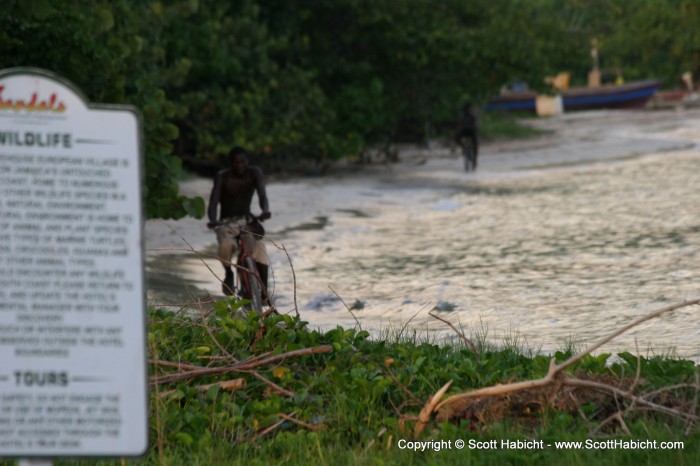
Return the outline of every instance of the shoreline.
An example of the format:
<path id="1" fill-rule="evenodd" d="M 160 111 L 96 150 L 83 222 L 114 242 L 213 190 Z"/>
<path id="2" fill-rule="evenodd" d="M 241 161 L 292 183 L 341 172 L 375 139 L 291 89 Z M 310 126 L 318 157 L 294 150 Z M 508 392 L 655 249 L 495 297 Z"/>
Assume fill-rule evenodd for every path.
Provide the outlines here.
<path id="1" fill-rule="evenodd" d="M 700 109 L 683 110 L 605 110 L 564 114 L 557 117 L 523 120 L 525 124 L 548 132 L 530 138 L 487 141 L 481 145 L 478 171 L 466 174 L 462 169 L 460 154 L 444 147 L 401 146 L 398 162 L 361 165 L 346 161 L 335 162 L 326 174 L 318 176 L 273 176 L 266 182 L 273 217 L 264 224 L 269 233 L 282 231 L 327 215 L 333 209 L 350 209 L 363 202 L 361 192 L 364 187 L 388 189 L 404 186 L 435 188 L 448 188 L 454 184 L 473 184 L 495 179 L 539 175 L 549 170 L 568 170 L 585 169 L 596 164 L 637 159 L 649 155 L 695 149 L 700 142 Z M 215 243 L 215 237 L 206 227 L 206 220 L 187 217 L 179 220 L 152 219 L 145 222 L 144 240 L 147 257 L 163 249 L 188 247 L 182 237 L 196 250 Z M 187 196 L 201 196 L 207 204 L 212 180 L 200 177 L 180 183 L 180 194 Z M 254 197 L 252 211 L 260 210 Z M 334 189 L 342 190 L 342 196 L 334 195 Z"/>
<path id="2" fill-rule="evenodd" d="M 660 112 L 635 113 L 629 122 L 618 119 L 629 112 L 599 112 L 560 119 L 535 120 L 535 124 L 563 127 L 561 131 L 518 142 L 508 141 L 484 146 L 477 173 L 463 173 L 460 158 L 443 150 L 426 159 L 427 149 L 420 148 L 403 155 L 399 164 L 367 166 L 359 170 L 339 166 L 340 174 L 269 182 L 268 188 L 273 217 L 266 225 L 269 240 L 283 242 L 292 256 L 296 273 L 295 300 L 298 292 L 298 309 L 314 327 L 354 326 L 354 320 L 327 288 L 330 283 L 349 305 L 356 299 L 366 302 L 366 309 L 357 313 L 366 328 L 380 332 L 403 327 L 423 304 L 457 303 L 457 309 L 450 319 L 463 319 L 469 332 L 479 334 L 479 317 L 492 339 L 512 338 L 545 352 L 561 347 L 562 333 L 572 327 L 579 345 L 606 333 L 602 321 L 577 327 L 581 317 L 551 314 L 558 305 L 589 311 L 591 306 L 576 301 L 581 295 L 596 299 L 615 314 L 615 324 L 667 302 L 696 298 L 690 287 L 680 296 L 672 276 L 687 281 L 683 274 L 655 276 L 651 264 L 639 279 L 658 284 L 639 296 L 624 292 L 617 302 L 597 293 L 598 283 L 591 274 L 593 290 L 582 290 L 580 277 L 569 275 L 564 283 L 558 277 L 512 274 L 506 266 L 511 262 L 527 266 L 536 259 L 509 255 L 505 263 L 494 251 L 522 243 L 518 232 L 525 231 L 512 214 L 495 222 L 487 219 L 492 210 L 459 210 L 459 214 L 450 213 L 461 206 L 498 206 L 490 201 L 513 194 L 511 187 L 538 186 L 552 179 L 583 178 L 648 165 L 654 171 L 670 166 L 665 160 L 695 164 L 700 153 L 695 147 L 700 138 L 700 112 Z M 413 286 L 408 277 L 384 291 L 363 265 L 377 264 L 384 269 L 391 257 L 411 265 L 416 262 L 409 257 L 402 258 L 400 245 L 391 246 L 392 239 L 371 233 L 385 231 L 414 242 L 394 226 L 414 228 L 404 221 L 413 218 L 417 220 L 433 218 L 481 229 L 509 225 L 514 234 L 482 237 L 473 250 L 461 248 L 462 265 L 454 264 L 451 275 L 433 269 L 428 280 Z M 202 297 L 218 297 L 220 286 L 215 280 L 220 268 L 217 260 L 206 260 L 208 271 L 199 259 L 185 257 L 180 250 L 189 248 L 179 234 L 196 249 L 214 255 L 215 239 L 203 220 L 187 219 L 175 222 L 151 221 L 166 233 L 149 238 L 148 265 L 149 291 L 156 291 L 162 302 L 195 302 Z M 275 277 L 279 310 L 286 313 L 289 309 L 293 283 L 284 254 L 275 251 L 277 270 Z M 590 264 L 606 272 L 635 263 L 656 250 L 629 251 L 629 260 L 620 251 Z M 645 351 L 652 347 L 660 355 L 676 344 L 683 356 L 700 354 L 686 339 L 656 341 L 653 337 L 643 341 Z M 211 181 L 199 178 L 183 184 L 183 192 L 207 196 Z M 417 329 L 449 334 L 449 330 L 422 315 L 410 324 Z M 414 257 L 446 257 L 444 247 L 435 244 L 429 251 L 413 251 Z M 485 266 L 483 254 L 489 251 L 489 266 L 503 275 L 488 274 L 488 281 L 474 267 Z M 566 210 L 556 206 L 558 196 L 539 206 L 553 209 L 567 222 Z M 464 282 L 453 271 L 465 266 L 471 278 Z M 625 283 L 611 274 L 608 278 L 619 288 Z M 518 208 L 527 211 L 527 198 L 521 198 Z M 522 282 L 531 279 L 532 293 Z M 540 315 L 547 320 L 539 324 L 534 320 Z M 606 192 L 614 185 L 598 185 Z M 610 228 L 616 229 L 614 218 L 610 217 Z M 654 301 L 655 295 L 669 300 Z M 532 334 L 532 324 L 540 331 Z M 639 119 L 647 122 L 637 128 Z M 529 248 L 542 248 L 531 242 Z M 502 297 L 495 289 L 504 289 Z M 543 238 L 557 241 L 552 235 Z"/>

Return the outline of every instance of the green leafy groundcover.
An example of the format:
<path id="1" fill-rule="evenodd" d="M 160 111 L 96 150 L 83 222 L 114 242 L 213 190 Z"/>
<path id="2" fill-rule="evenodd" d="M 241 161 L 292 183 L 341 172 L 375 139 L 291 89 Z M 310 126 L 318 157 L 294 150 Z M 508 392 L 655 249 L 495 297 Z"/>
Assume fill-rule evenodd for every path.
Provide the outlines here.
<path id="1" fill-rule="evenodd" d="M 151 384 L 151 447 L 146 458 L 104 464 L 334 464 L 700 464 L 700 433 L 698 427 L 670 416 L 643 410 L 629 410 L 620 421 L 602 423 L 612 414 L 630 407 L 625 400 L 613 400 L 600 394 L 579 392 L 571 395 L 575 403 L 536 404 L 537 397 L 501 397 L 499 403 L 481 403 L 453 418 L 434 416 L 420 436 L 414 440 L 412 418 L 447 381 L 454 381 L 446 396 L 481 387 L 542 377 L 549 367 L 550 357 L 530 354 L 512 345 L 497 350 L 477 338 L 478 357 L 467 347 L 434 344 L 425 338 L 407 337 L 397 331 L 383 340 L 372 339 L 366 331 L 338 328 L 324 332 L 309 329 L 306 322 L 290 315 L 274 315 L 262 319 L 254 313 L 242 318 L 241 303 L 230 299 L 218 303 L 202 317 L 189 311 L 176 313 L 157 309 L 150 309 L 149 351 L 151 379 L 163 381 L 194 366 L 220 368 L 244 361 L 254 364 L 288 352 L 320 347 L 324 352 L 287 358 L 255 368 L 255 372 L 230 372 Z M 693 362 L 667 357 L 640 358 L 624 352 L 612 364 L 610 355 L 587 356 L 569 370 L 570 375 L 627 387 L 636 380 L 636 394 L 659 390 L 654 401 L 677 410 L 697 413 L 698 387 L 662 388 L 696 383 L 698 369 Z M 244 387 L 230 391 L 211 384 L 243 378 Z M 574 354 L 572 349 L 554 354 L 559 363 Z M 682 442 L 682 447 L 660 450 L 661 442 Z M 582 441 L 582 446 L 557 447 L 555 442 Z M 456 448 L 460 440 L 465 448 Z"/>

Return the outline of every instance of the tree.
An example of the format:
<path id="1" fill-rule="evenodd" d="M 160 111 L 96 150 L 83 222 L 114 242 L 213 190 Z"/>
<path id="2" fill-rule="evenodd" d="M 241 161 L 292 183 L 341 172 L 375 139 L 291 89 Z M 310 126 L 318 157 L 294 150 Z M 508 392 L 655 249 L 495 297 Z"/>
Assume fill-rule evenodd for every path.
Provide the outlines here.
<path id="1" fill-rule="evenodd" d="M 4 10 L 0 19 L 6 27 L 0 28 L 0 68 L 31 66 L 47 69 L 64 77 L 76 85 L 92 102 L 130 104 L 135 106 L 143 112 L 145 127 L 145 204 L 147 217 L 178 218 L 187 215 L 202 217 L 204 210 L 203 200 L 179 195 L 177 180 L 180 170 L 180 161 L 171 154 L 171 142 L 178 137 L 177 127 L 170 122 L 178 110 L 158 85 L 171 70 L 161 67 L 157 10 L 156 6 L 136 5 L 124 0 L 116 2 L 79 0 L 56 3 L 43 0 L 12 1 Z"/>
<path id="2" fill-rule="evenodd" d="M 6 0 L 0 13 L 0 67 L 33 66 L 49 69 L 71 80 L 94 102 L 132 104 L 145 116 L 146 210 L 149 217 L 201 216 L 204 201 L 180 196 L 177 184 L 182 159 L 214 160 L 234 145 L 243 145 L 263 159 L 332 159 L 360 153 L 363 149 L 400 140 L 420 141 L 451 131 L 457 114 L 464 102 L 483 103 L 505 86 L 521 79 L 538 91 L 548 91 L 543 77 L 570 70 L 573 84 L 582 84 L 591 66 L 590 42 L 595 36 L 600 42 L 601 66 L 607 70 L 620 69 L 628 79 L 658 77 L 673 85 L 684 70 L 700 73 L 700 8 L 691 0 L 414 0 L 265 0 L 171 0 L 136 2 L 129 0 Z"/>

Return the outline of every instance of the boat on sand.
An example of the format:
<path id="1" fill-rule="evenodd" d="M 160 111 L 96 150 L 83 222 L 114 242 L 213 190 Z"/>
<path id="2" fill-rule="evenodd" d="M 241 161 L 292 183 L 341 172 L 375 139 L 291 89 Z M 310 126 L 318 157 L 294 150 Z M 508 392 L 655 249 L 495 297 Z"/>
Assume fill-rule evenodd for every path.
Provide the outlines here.
<path id="1" fill-rule="evenodd" d="M 576 87 L 563 90 L 559 92 L 562 101 L 563 111 L 569 111 L 611 108 L 637 108 L 645 106 L 662 84 L 659 80 L 652 79 L 619 84 L 604 85 L 593 87 Z M 520 92 L 507 92 L 496 98 L 490 100 L 484 108 L 488 111 L 511 111 L 536 112 L 536 102 L 538 94 L 531 91 L 522 91 Z"/>

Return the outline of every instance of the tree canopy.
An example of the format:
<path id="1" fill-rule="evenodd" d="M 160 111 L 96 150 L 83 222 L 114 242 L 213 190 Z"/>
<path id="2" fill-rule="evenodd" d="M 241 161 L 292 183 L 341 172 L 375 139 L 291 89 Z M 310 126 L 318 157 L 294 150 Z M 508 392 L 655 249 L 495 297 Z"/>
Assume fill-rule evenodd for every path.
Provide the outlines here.
<path id="1" fill-rule="evenodd" d="M 100 0 L 6 0 L 0 10 L 0 68 L 35 66 L 58 73 L 73 82 L 94 102 L 133 104 L 144 114 L 146 143 L 146 210 L 149 217 L 201 216 L 204 202 L 179 195 L 177 180 L 183 158 L 213 159 L 239 144 L 263 158 L 333 160 L 388 141 L 425 139 L 451 130 L 463 101 L 481 103 L 515 81 L 526 81 L 535 89 L 545 89 L 544 76 L 568 70 L 574 83 L 582 83 L 592 63 L 590 53 L 591 39 L 598 39 L 602 69 L 619 71 L 628 79 L 656 77 L 673 87 L 683 71 L 700 72 L 700 6 L 689 0 L 353 0 L 327 2 L 312 0 L 164 0 L 160 1 Z"/>

